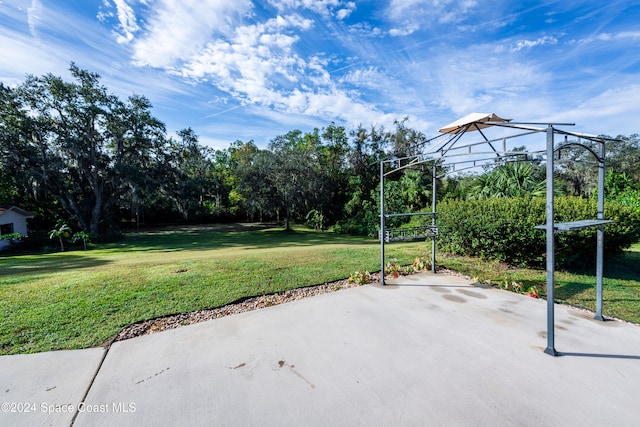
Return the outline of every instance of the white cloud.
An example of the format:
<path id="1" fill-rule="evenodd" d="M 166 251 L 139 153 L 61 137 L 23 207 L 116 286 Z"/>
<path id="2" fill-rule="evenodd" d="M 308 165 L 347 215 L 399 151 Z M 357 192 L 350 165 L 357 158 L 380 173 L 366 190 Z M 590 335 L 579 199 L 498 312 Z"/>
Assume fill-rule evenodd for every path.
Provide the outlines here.
<path id="1" fill-rule="evenodd" d="M 604 42 L 608 42 L 629 40 L 633 41 L 640 40 L 640 31 L 622 31 L 624 32 L 612 33 L 599 33 L 583 39 L 573 41 L 574 43 L 581 44 L 586 44 L 595 42 L 599 41 Z"/>
<path id="2" fill-rule="evenodd" d="M 386 84 L 386 77 L 378 68 L 371 66 L 365 68 L 361 68 L 351 71 L 342 78 L 343 81 L 358 87 L 365 87 L 373 89 L 382 89 Z"/>
<path id="3" fill-rule="evenodd" d="M 524 62 L 516 59 L 505 50 L 499 54 L 471 55 L 471 52 L 491 52 L 489 45 L 476 45 L 447 58 L 432 58 L 439 67 L 433 70 L 434 78 L 427 86 L 426 97 L 437 101 L 442 110 L 452 112 L 454 119 L 475 111 L 493 112 L 516 120 L 540 122 L 576 122 L 576 127 L 570 130 L 589 133 L 614 135 L 637 133 L 637 121 L 628 119 L 637 115 L 637 107 L 640 103 L 640 85 L 636 84 L 631 77 L 613 82 L 609 80 L 589 83 L 576 81 L 567 88 L 567 83 L 558 88 L 556 81 L 572 78 L 564 75 L 546 62 Z M 542 45 L 534 40 L 530 46 Z M 536 61 L 535 57 L 528 60 Z"/>
<path id="4" fill-rule="evenodd" d="M 83 19 L 76 14 L 34 0 L 29 9 L 9 6 L 8 10 L 2 10 L 0 14 L 8 18 L 0 26 L 0 58 L 0 75 L 3 81 L 9 78 L 23 80 L 26 74 L 40 75 L 50 73 L 67 76 L 70 62 L 74 61 L 81 67 L 104 74 L 104 70 L 113 70 L 113 64 L 126 62 L 126 58 L 111 47 L 116 46 L 111 40 L 108 32 L 96 25 L 94 19 Z M 31 28 L 27 25 L 30 20 L 32 24 Z M 5 4 L 0 4 L 1 10 Z"/>
<path id="5" fill-rule="evenodd" d="M 543 45 L 555 45 L 558 41 L 556 37 L 550 36 L 544 36 L 534 40 L 520 40 L 516 42 L 514 47 L 511 48 L 512 51 L 519 51 L 526 48 L 530 48 Z"/>
<path id="6" fill-rule="evenodd" d="M 304 58 L 295 48 L 303 34 L 298 32 L 310 29 L 313 23 L 297 15 L 277 16 L 258 24 L 237 27 L 233 35 L 224 40 L 220 39 L 210 42 L 199 55 L 195 55 L 182 69 L 174 71 L 184 77 L 210 83 L 233 96 L 237 102 L 261 111 L 264 116 L 271 110 L 295 116 L 306 115 L 331 120 L 371 123 L 393 122 L 393 118 L 381 112 L 372 105 L 359 100 L 356 93 L 340 88 L 338 84 L 347 80 L 334 81 L 327 69 L 331 61 L 323 54 L 315 52 Z M 373 85 L 373 71 L 351 74 L 350 83 L 361 84 L 366 78 Z"/>
<path id="7" fill-rule="evenodd" d="M 402 28 L 393 28 L 388 31 L 391 36 L 398 37 L 410 35 L 419 29 L 419 26 L 416 24 L 408 24 L 406 27 Z"/>
<path id="8" fill-rule="evenodd" d="M 628 118 L 637 116 L 638 108 L 640 104 L 640 85 L 633 84 L 606 90 L 596 96 L 570 104 L 569 108 L 565 106 L 555 114 L 557 119 L 573 121 L 579 126 L 579 130 L 584 132 L 614 136 L 621 134 L 628 134 L 638 133 L 637 121 Z"/>
<path id="9" fill-rule="evenodd" d="M 348 17 L 356 8 L 356 4 L 353 2 L 349 2 L 347 3 L 346 3 L 344 8 L 340 9 L 337 10 L 336 14 L 336 18 L 340 20 L 342 20 Z"/>
<path id="10" fill-rule="evenodd" d="M 546 89 L 550 78 L 547 72 L 525 63 L 520 63 L 509 57 L 498 56 L 494 57 L 484 56 L 480 62 L 478 55 L 469 55 L 469 52 L 461 52 L 438 61 L 439 68 L 435 70 L 435 78 L 438 83 L 435 93 L 430 94 L 433 99 L 439 100 L 440 105 L 451 110 L 457 114 L 463 115 L 475 111 L 488 111 L 502 113 L 498 111 L 493 111 L 495 106 L 508 105 L 515 110 L 520 109 L 525 110 L 526 106 L 516 106 L 519 100 L 531 98 L 533 93 L 541 95 Z M 482 52 L 483 48 L 478 45 L 470 49 L 474 52 Z M 514 114 L 508 112 L 504 114 Z"/>
<path id="11" fill-rule="evenodd" d="M 345 2 L 342 0 L 269 0 L 269 4 L 276 8 L 280 14 L 288 13 L 295 9 L 306 9 L 311 10 L 325 17 L 335 16 L 337 19 L 342 20 L 349 16 L 356 8 L 356 3 L 352 1 Z"/>
<path id="12" fill-rule="evenodd" d="M 159 0 L 152 4 L 152 12 L 146 23 L 143 36 L 133 41 L 132 45 L 134 50 L 133 58 L 136 65 L 165 68 L 174 67 L 176 63 L 198 54 L 214 34 L 225 34 L 234 30 L 234 17 L 248 14 L 253 6 L 250 0 Z"/>
<path id="13" fill-rule="evenodd" d="M 378 27 L 374 27 L 370 24 L 366 22 L 359 22 L 348 27 L 348 32 L 354 34 L 360 37 L 378 37 L 384 35 L 383 31 Z"/>
<path id="14" fill-rule="evenodd" d="M 117 42 L 121 44 L 129 42 L 133 39 L 135 33 L 140 29 L 137 23 L 135 14 L 132 8 L 127 4 L 125 0 L 114 0 L 117 10 L 117 14 L 119 22 L 119 28 L 121 32 L 117 36 Z"/>
<path id="15" fill-rule="evenodd" d="M 460 22 L 466 19 L 467 14 L 477 6 L 477 2 L 474 0 L 463 0 L 456 4 L 453 4 L 452 7 L 443 9 L 439 18 L 439 22 L 444 24 L 448 24 Z"/>
<path id="16" fill-rule="evenodd" d="M 14 34 L 6 36 L 0 33 L 0 55 L 3 59 L 0 63 L 0 81 L 7 83 L 14 83 L 17 81 L 23 82 L 25 74 L 43 74 L 49 72 L 57 72 L 64 71 L 69 64 L 60 62 L 55 53 L 45 47 L 34 46 L 31 39 L 26 37 L 18 37 Z"/>
<path id="17" fill-rule="evenodd" d="M 392 0 L 387 10 L 387 14 L 391 20 L 396 24 L 392 35 L 407 35 L 412 33 L 420 26 L 429 27 L 433 21 L 445 24 L 457 23 L 465 20 L 470 12 L 471 12 L 477 7 L 477 0 Z M 398 28 L 398 23 L 413 30 L 404 29 Z"/>
<path id="18" fill-rule="evenodd" d="M 37 37 L 37 28 L 40 23 L 43 10 L 42 4 L 40 0 L 31 0 L 31 6 L 27 10 L 27 15 L 30 32 L 33 37 Z"/>
<path id="19" fill-rule="evenodd" d="M 201 53 L 194 56 L 179 73 L 185 77 L 210 80 L 227 90 L 246 94 L 251 98 L 259 93 L 266 94 L 265 89 L 272 79 L 276 80 L 282 77 L 289 81 L 295 81 L 300 73 L 299 70 L 306 67 L 306 62 L 293 51 L 292 46 L 298 40 L 298 36 L 287 34 L 287 30 L 295 28 L 304 30 L 310 27 L 311 22 L 296 15 L 284 17 L 279 16 L 259 24 L 237 27 L 234 34 L 227 40 L 219 39 L 208 43 Z"/>
<path id="20" fill-rule="evenodd" d="M 430 0 L 392 0 L 389 6 L 388 11 L 391 18 L 395 20 L 404 18 L 413 11 L 411 10 L 415 11 L 414 7 L 415 8 L 421 6 L 428 7 L 428 4 L 433 2 Z"/>

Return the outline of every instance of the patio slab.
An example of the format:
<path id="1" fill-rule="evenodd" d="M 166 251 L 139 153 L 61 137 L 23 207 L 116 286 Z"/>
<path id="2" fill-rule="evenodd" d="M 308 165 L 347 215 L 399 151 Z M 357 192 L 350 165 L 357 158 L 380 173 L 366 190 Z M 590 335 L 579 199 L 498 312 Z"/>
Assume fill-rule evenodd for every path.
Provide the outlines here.
<path id="1" fill-rule="evenodd" d="M 475 287 L 465 279 L 449 275 L 424 273 L 391 280 L 388 286 L 364 286 L 114 343 L 85 401 L 85 407 L 96 409 L 79 413 L 76 426 L 138 426 L 142 425 L 309 426 L 344 425 L 355 426 L 444 425 L 448 426 L 635 425 L 640 417 L 637 394 L 640 377 L 640 327 L 616 321 L 598 322 L 587 311 L 556 305 L 556 348 L 563 356 L 553 357 L 543 353 L 546 343 L 546 302 L 500 290 Z"/>
<path id="2" fill-rule="evenodd" d="M 69 426 L 86 393 L 103 358 L 105 351 L 102 347 L 83 350 L 60 351 L 23 355 L 0 356 L 0 391 L 1 397 L 0 426 Z"/>

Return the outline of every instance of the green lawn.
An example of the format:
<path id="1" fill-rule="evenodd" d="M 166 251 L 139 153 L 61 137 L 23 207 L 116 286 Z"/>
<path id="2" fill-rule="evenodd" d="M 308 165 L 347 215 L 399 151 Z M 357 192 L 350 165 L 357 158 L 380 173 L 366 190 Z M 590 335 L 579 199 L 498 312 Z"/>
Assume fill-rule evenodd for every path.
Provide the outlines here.
<path id="1" fill-rule="evenodd" d="M 59 349 L 74 349 L 100 345 L 131 323 L 160 316 L 221 306 L 244 297 L 267 294 L 293 288 L 325 283 L 347 277 L 356 270 L 379 270 L 379 244 L 376 240 L 299 229 L 294 232 L 285 232 L 279 229 L 232 232 L 228 231 L 166 232 L 127 235 L 122 242 L 87 251 L 74 251 L 45 254 L 0 257 L 0 354 L 28 353 Z M 416 255 L 425 256 L 427 249 L 423 242 L 393 244 L 388 247 L 387 259 L 397 258 L 399 263 L 410 263 Z"/>
<path id="2" fill-rule="evenodd" d="M 605 260 L 605 267 L 603 283 L 603 315 L 617 318 L 640 324 L 640 243 L 636 243 L 620 258 Z M 488 262 L 472 258 L 444 255 L 440 255 L 439 264 L 473 277 L 499 285 L 505 282 L 510 283 L 514 281 L 523 285 L 524 289 L 534 285 L 540 291 L 539 295 L 545 298 L 546 290 L 546 271 L 542 269 L 529 269 L 508 267 L 494 262 Z M 556 271 L 555 278 L 555 301 L 565 303 L 595 311 L 596 290 L 595 259 L 593 269 L 580 271 Z"/>
<path id="3" fill-rule="evenodd" d="M 177 313 L 217 307 L 245 297 L 272 293 L 293 288 L 329 282 L 347 277 L 357 270 L 379 271 L 379 243 L 371 239 L 298 229 L 294 232 L 285 232 L 279 229 L 244 231 L 213 231 L 193 229 L 129 235 L 121 242 L 86 251 L 0 257 L 0 354 L 28 353 L 51 350 L 83 348 L 100 345 L 115 335 L 125 326 L 138 321 Z M 640 323 L 640 244 L 636 244 L 623 258 L 607 262 L 604 286 L 604 314 Z M 544 290 L 545 270 L 516 269 L 495 263 L 439 254 L 438 264 L 497 284 L 506 279 Z M 595 272 L 577 273 L 557 272 L 557 300 L 592 309 L 595 302 Z M 386 245 L 387 262 L 396 258 L 398 264 L 408 264 L 417 256 L 430 257 L 429 245 L 421 242 Z"/>

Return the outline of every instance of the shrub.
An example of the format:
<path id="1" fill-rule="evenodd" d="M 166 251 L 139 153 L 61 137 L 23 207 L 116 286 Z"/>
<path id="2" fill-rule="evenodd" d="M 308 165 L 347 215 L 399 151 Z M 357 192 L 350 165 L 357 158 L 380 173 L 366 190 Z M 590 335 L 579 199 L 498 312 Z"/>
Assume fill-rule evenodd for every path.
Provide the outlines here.
<path id="1" fill-rule="evenodd" d="M 637 212 L 640 212 L 640 190 L 628 190 L 618 194 L 614 197 L 612 197 L 612 201 L 621 205 L 630 207 Z"/>
<path id="2" fill-rule="evenodd" d="M 7 233 L 9 234 L 0 235 L 0 240 L 7 240 L 10 251 L 13 253 L 17 245 L 23 240 L 23 236 L 19 233 Z"/>
<path id="3" fill-rule="evenodd" d="M 307 225 L 315 230 L 325 230 L 325 219 L 323 214 L 317 210 L 313 209 L 306 215 L 305 219 Z"/>
<path id="4" fill-rule="evenodd" d="M 392 277 L 393 278 L 398 278 L 400 274 L 401 267 L 394 263 L 389 262 L 385 267 L 384 272 L 384 274 Z"/>
<path id="5" fill-rule="evenodd" d="M 379 215 L 379 206 L 369 200 L 365 200 L 360 205 L 359 209 L 355 211 L 353 216 L 344 220 L 337 222 L 330 230 L 338 233 L 360 235 L 373 237 L 377 237 L 380 222 Z"/>
<path id="6" fill-rule="evenodd" d="M 543 265 L 546 248 L 545 232 L 533 227 L 545 223 L 545 206 L 546 202 L 544 198 L 521 197 L 517 198 L 499 198 L 483 200 L 448 200 L 439 204 L 437 222 L 439 229 L 439 244 L 442 249 L 451 253 L 486 258 L 518 265 Z M 624 206 L 614 202 L 606 202 L 605 207 L 605 218 L 616 221 L 605 226 L 605 256 L 619 255 L 625 249 L 640 239 L 640 213 L 628 206 Z M 596 226 L 564 233 L 557 233 L 556 242 L 556 260 L 559 267 L 578 262 L 587 262 L 595 259 L 596 247 Z M 562 222 L 596 218 L 596 201 L 576 197 L 555 197 L 555 222 Z"/>
<path id="7" fill-rule="evenodd" d="M 423 257 L 416 257 L 413 262 L 411 268 L 413 272 L 418 272 L 425 271 L 431 269 L 431 262 L 424 259 L 426 258 Z"/>
<path id="8" fill-rule="evenodd" d="M 353 283 L 359 285 L 363 285 L 369 283 L 370 279 L 370 274 L 368 271 L 360 272 L 362 271 L 357 271 L 349 277 L 348 280 L 349 283 Z"/>
<path id="9" fill-rule="evenodd" d="M 30 231 L 28 236 L 24 240 L 21 249 L 25 251 L 40 251 L 52 243 L 49 237 L 49 233 L 43 230 L 36 230 L 34 231 Z"/>

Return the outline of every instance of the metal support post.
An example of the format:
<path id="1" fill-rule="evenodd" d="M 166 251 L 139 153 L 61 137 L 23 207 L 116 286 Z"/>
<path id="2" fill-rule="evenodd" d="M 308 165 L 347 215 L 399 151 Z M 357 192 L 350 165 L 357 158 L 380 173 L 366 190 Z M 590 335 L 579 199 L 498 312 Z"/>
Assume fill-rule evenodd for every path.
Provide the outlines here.
<path id="1" fill-rule="evenodd" d="M 381 260 L 380 281 L 380 285 L 383 286 L 385 285 L 384 273 L 385 263 L 385 219 L 384 196 L 384 162 L 381 158 L 380 163 L 380 244 Z"/>
<path id="2" fill-rule="evenodd" d="M 605 320 L 602 314 L 603 292 L 603 275 L 604 253 L 604 224 L 599 224 L 597 230 L 597 249 L 596 272 L 596 313 L 594 317 L 597 320 L 603 321 Z M 599 141 L 598 164 L 598 188 L 597 211 L 597 220 L 604 220 L 604 196 L 605 190 L 604 186 L 605 180 L 605 145 L 604 141 Z"/>
<path id="3" fill-rule="evenodd" d="M 432 178 L 432 227 L 434 227 L 434 231 L 437 224 L 436 217 L 437 193 L 437 164 L 434 160 Z M 431 258 L 431 272 L 436 274 L 436 238 L 435 233 L 432 238 Z"/>
<path id="4" fill-rule="evenodd" d="M 555 270 L 554 223 L 554 130 L 552 125 L 548 125 L 546 132 L 547 139 L 546 162 L 546 266 L 547 288 L 547 347 L 544 352 L 553 356 L 557 355 L 554 344 L 554 274 Z"/>

